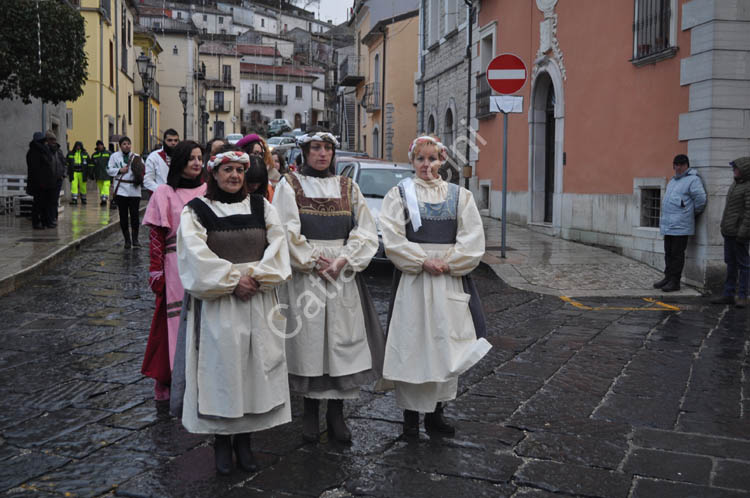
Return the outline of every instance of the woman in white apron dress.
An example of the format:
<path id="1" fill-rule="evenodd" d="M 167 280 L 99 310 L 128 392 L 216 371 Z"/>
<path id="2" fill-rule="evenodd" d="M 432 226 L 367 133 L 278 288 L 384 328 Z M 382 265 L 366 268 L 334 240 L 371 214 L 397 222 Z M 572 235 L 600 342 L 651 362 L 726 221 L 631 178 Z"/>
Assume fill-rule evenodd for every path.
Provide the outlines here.
<path id="1" fill-rule="evenodd" d="M 453 434 L 456 430 L 443 419 L 442 403 L 456 398 L 458 376 L 479 361 L 492 346 L 485 340 L 485 322 L 476 288 L 467 275 L 479 264 L 485 248 L 483 225 L 471 193 L 467 190 L 444 181 L 437 174 L 444 154 L 444 146 L 434 138 L 426 136 L 415 139 L 410 148 L 409 157 L 415 169 L 415 177 L 404 180 L 386 194 L 379 218 L 386 254 L 396 267 L 387 334 L 383 378 L 394 383 L 397 405 L 404 410 L 404 435 L 415 436 L 419 431 L 419 412 L 425 413 L 425 427 L 428 432 Z"/>

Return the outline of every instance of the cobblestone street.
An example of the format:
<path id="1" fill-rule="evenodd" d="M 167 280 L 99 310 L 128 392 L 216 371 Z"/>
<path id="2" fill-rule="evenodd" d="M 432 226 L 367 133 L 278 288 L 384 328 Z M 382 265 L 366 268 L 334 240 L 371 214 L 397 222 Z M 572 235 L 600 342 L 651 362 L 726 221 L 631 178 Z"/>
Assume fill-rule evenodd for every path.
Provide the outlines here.
<path id="1" fill-rule="evenodd" d="M 474 273 L 487 315 L 492 351 L 460 380 L 458 398 L 446 406 L 447 416 L 457 424 L 454 438 L 428 437 L 424 432 L 417 443 L 400 438 L 402 415 L 391 396 L 364 390 L 358 402 L 345 404 L 354 443 L 349 446 L 328 442 L 325 433 L 319 445 L 305 444 L 301 436 L 301 399 L 293 398 L 294 422 L 253 436 L 252 443 L 262 469 L 257 474 L 234 473 L 226 479 L 215 475 L 211 438 L 192 435 L 154 403 L 152 380 L 141 376 L 140 368 L 153 310 L 153 296 L 146 286 L 148 250 L 122 251 L 119 233 L 81 250 L 74 258 L 0 300 L 0 376 L 4 410 L 0 411 L 0 491 L 9 496 L 244 496 L 470 496 L 542 498 L 556 496 L 615 497 L 738 497 L 750 494 L 750 434 L 748 388 L 748 311 L 709 305 L 704 298 L 680 297 L 667 303 L 680 310 L 639 298 L 579 298 L 573 302 L 507 287 L 485 264 Z M 367 277 L 383 322 L 390 290 L 390 268 L 370 269 Z"/>

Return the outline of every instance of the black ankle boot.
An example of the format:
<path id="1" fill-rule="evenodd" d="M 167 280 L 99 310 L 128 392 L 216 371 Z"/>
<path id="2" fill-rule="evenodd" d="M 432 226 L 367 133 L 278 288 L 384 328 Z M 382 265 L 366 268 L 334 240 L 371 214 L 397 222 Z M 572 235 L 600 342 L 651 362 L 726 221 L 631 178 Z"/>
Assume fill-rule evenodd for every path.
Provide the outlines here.
<path id="1" fill-rule="evenodd" d="M 664 278 L 654 283 L 653 286 L 654 288 L 659 289 L 666 285 L 670 280 L 670 278 L 666 276 Z"/>
<path id="2" fill-rule="evenodd" d="M 351 433 L 345 423 L 343 413 L 343 400 L 332 400 L 328 400 L 326 419 L 329 439 L 334 439 L 340 442 L 351 442 Z"/>
<path id="3" fill-rule="evenodd" d="M 434 412 L 425 414 L 424 422 L 426 431 L 429 432 L 451 435 L 455 434 L 455 428 L 446 422 L 443 416 L 443 410 L 442 403 L 438 402 Z"/>
<path id="4" fill-rule="evenodd" d="M 415 411 L 409 410 L 404 410 L 404 415 L 403 432 L 404 436 L 409 437 L 417 437 L 419 434 L 419 413 Z"/>
<path id="5" fill-rule="evenodd" d="M 132 234 L 132 239 L 133 247 L 141 247 L 141 245 L 138 236 L 138 232 L 139 232 L 137 228 L 131 228 Z"/>
<path id="6" fill-rule="evenodd" d="M 319 438 L 319 399 L 303 398 L 304 402 L 303 427 L 303 440 L 310 442 L 318 442 Z"/>
<path id="7" fill-rule="evenodd" d="M 227 475 L 231 473 L 232 469 L 232 448 L 231 437 L 227 435 L 217 435 L 215 437 L 214 447 L 215 455 L 215 466 L 218 473 L 222 475 Z"/>
<path id="8" fill-rule="evenodd" d="M 250 433 L 241 433 L 233 436 L 233 445 L 238 467 L 247 472 L 257 472 L 257 463 L 251 449 L 251 438 Z"/>

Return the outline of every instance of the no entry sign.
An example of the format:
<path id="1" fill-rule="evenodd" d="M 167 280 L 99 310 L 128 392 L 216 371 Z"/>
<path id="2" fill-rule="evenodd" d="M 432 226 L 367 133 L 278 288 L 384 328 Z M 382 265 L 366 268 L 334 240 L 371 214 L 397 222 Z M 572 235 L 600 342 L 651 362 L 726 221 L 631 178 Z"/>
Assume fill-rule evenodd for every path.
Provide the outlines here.
<path id="1" fill-rule="evenodd" d="M 487 70 L 487 79 L 490 86 L 499 93 L 504 95 L 513 94 L 522 88 L 526 82 L 527 74 L 526 66 L 520 58 L 513 54 L 507 53 L 496 56 L 489 64 Z"/>

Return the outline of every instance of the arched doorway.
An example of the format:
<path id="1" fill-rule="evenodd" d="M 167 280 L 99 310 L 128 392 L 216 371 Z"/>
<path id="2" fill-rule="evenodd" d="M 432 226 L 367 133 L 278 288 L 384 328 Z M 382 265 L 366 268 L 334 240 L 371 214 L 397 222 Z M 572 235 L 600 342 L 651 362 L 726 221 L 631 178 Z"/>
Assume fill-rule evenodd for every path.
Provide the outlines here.
<path id="1" fill-rule="evenodd" d="M 433 134 L 435 131 L 435 119 L 433 115 L 430 115 L 428 121 L 427 133 Z"/>
<path id="2" fill-rule="evenodd" d="M 375 127 L 372 133 L 373 152 L 372 157 L 376 157 L 376 158 L 381 156 L 380 151 L 380 137 L 379 128 Z"/>
<path id="3" fill-rule="evenodd" d="M 445 112 L 444 127 L 442 141 L 445 146 L 450 148 L 453 144 L 454 135 L 453 132 L 453 111 L 449 108 Z"/>
<path id="4" fill-rule="evenodd" d="M 300 113 L 295 113 L 294 118 L 294 129 L 301 128 L 302 122 L 302 117 Z"/>
<path id="5" fill-rule="evenodd" d="M 559 226 L 560 220 L 559 208 L 561 204 L 560 194 L 562 193 L 562 156 L 563 104 L 560 92 L 562 85 L 556 85 L 554 81 L 557 74 L 553 72 L 540 71 L 535 80 L 532 92 L 532 103 L 529 115 L 530 132 L 532 147 L 530 162 L 530 222 Z"/>

